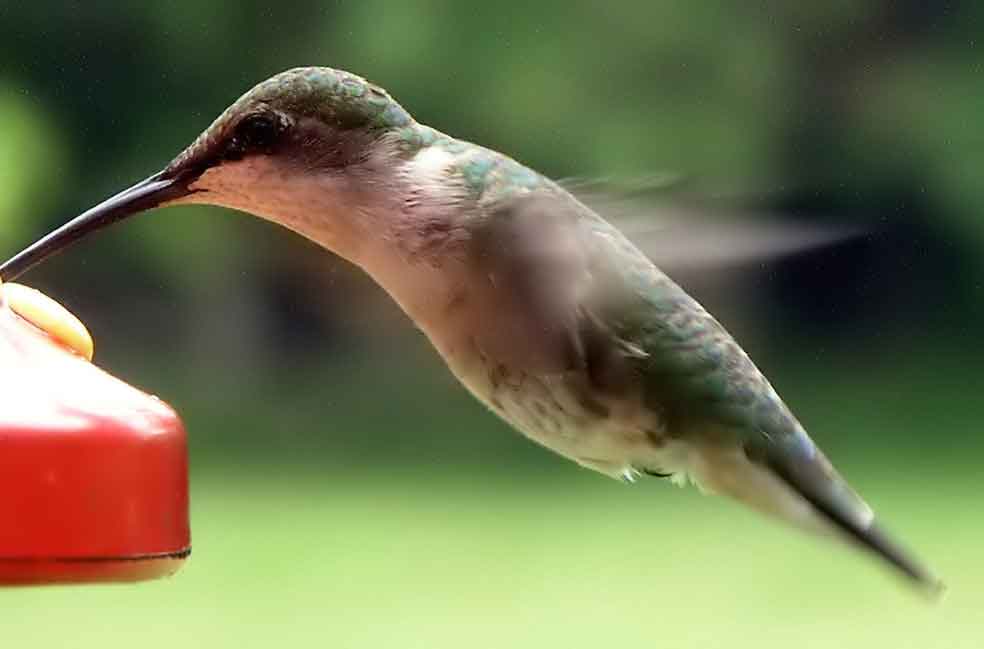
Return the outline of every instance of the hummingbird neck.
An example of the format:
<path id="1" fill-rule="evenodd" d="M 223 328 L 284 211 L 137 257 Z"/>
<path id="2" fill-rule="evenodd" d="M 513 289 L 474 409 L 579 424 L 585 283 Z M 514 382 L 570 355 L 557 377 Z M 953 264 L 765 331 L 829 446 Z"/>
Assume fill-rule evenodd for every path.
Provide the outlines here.
<path id="1" fill-rule="evenodd" d="M 339 170 L 303 172 L 286 170 L 269 158 L 257 157 L 229 163 L 204 173 L 192 188 L 198 191 L 180 202 L 208 203 L 245 211 L 290 229 L 355 264 L 371 275 L 415 320 L 426 320 L 434 304 L 440 304 L 455 289 L 449 284 L 454 273 L 440 272 L 455 260 L 454 250 L 467 233 L 460 227 L 461 203 L 467 192 L 448 179 L 447 169 L 454 157 L 442 149 L 426 147 L 405 160 L 380 152 L 385 159 L 369 159 L 365 164 Z"/>
<path id="2" fill-rule="evenodd" d="M 269 158 L 253 157 L 207 170 L 191 187 L 195 192 L 179 202 L 212 204 L 247 212 L 292 230 L 355 263 L 360 264 L 363 250 L 371 241 L 370 233 L 379 232 L 385 220 L 384 211 L 373 196 L 362 188 L 364 180 L 350 177 L 350 169 L 323 173 L 286 170 Z"/>

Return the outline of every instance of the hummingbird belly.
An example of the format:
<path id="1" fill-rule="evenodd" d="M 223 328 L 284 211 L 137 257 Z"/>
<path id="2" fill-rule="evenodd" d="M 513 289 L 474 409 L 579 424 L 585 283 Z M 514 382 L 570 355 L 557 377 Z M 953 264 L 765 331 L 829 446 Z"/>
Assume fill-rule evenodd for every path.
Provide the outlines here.
<path id="1" fill-rule="evenodd" d="M 475 281 L 467 285 L 467 291 L 438 291 L 436 279 L 427 282 L 417 277 L 412 286 L 428 286 L 431 307 L 444 305 L 432 296 L 460 294 L 466 298 L 447 298 L 440 318 L 417 317 L 422 329 L 458 380 L 479 400 L 529 439 L 579 464 L 615 478 L 627 479 L 642 471 L 683 477 L 689 473 L 690 443 L 670 434 L 660 413 L 644 404 L 637 385 L 619 394 L 606 393 L 595 386 L 571 341 L 569 320 L 557 314 L 557 310 L 543 310 L 543 302 L 521 302 L 510 284 Z"/>
<path id="2" fill-rule="evenodd" d="M 593 394 L 580 371 L 548 373 L 532 372 L 482 357 L 466 370 L 462 363 L 447 359 L 452 370 L 463 384 L 495 413 L 531 440 L 581 465 L 618 479 L 630 480 L 641 471 L 673 475 L 681 480 L 688 472 L 690 452 L 688 443 L 667 434 L 664 423 L 656 413 L 632 399 L 613 401 Z"/>

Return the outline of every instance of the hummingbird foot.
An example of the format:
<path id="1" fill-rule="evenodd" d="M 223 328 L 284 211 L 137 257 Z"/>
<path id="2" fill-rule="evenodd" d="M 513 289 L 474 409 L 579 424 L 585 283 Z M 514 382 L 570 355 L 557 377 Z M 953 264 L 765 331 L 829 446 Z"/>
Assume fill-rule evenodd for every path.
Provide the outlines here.
<path id="1" fill-rule="evenodd" d="M 647 469 L 643 469 L 641 472 L 649 476 L 660 478 L 673 478 L 674 473 L 665 473 Z"/>
<path id="2" fill-rule="evenodd" d="M 622 481 L 628 484 L 633 484 L 638 476 L 640 475 L 639 471 L 632 467 L 626 467 L 620 475 Z"/>

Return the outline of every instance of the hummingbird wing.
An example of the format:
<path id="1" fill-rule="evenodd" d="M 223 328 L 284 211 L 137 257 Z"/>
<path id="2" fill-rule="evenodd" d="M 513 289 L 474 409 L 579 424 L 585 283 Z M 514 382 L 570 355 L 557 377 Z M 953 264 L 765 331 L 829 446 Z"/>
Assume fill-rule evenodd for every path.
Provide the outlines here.
<path id="1" fill-rule="evenodd" d="M 753 362 L 718 321 L 648 259 L 621 232 L 559 187 L 513 199 L 499 213 L 508 215 L 512 255 L 525 280 L 523 291 L 530 304 L 549 304 L 551 322 L 566 322 L 571 367 L 582 367 L 589 387 L 597 399 L 640 399 L 646 408 L 659 413 L 669 436 L 686 443 L 692 452 L 687 471 L 699 485 L 734 497 L 758 509 L 814 530 L 836 531 L 870 549 L 915 582 L 934 592 L 941 583 L 879 530 L 868 505 L 840 477 Z M 638 466 L 644 472 L 655 472 L 654 467 Z"/>
<path id="2" fill-rule="evenodd" d="M 869 232 L 870 228 L 829 218 L 792 220 L 764 210 L 735 207 L 737 201 L 713 200 L 679 191 L 684 182 L 679 176 L 663 175 L 621 182 L 604 179 L 569 179 L 558 184 L 585 205 L 609 221 L 668 272 L 721 271 L 745 264 L 765 262 L 855 239 Z"/>

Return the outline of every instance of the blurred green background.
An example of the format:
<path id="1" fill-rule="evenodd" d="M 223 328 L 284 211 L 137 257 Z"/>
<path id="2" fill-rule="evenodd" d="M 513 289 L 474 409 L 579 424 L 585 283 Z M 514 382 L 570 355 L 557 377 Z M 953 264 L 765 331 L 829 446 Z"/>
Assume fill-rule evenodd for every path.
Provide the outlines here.
<path id="1" fill-rule="evenodd" d="M 954 648 L 984 645 L 980 432 L 984 262 L 984 136 L 978 122 L 984 111 L 984 8 L 974 2 L 520 2 L 248 1 L 182 0 L 129 3 L 39 1 L 0 3 L 0 242 L 6 256 L 82 209 L 164 165 L 238 95 L 270 74 L 298 65 L 331 65 L 361 74 L 389 89 L 421 122 L 509 153 L 552 177 L 682 174 L 708 195 L 795 219 L 864 225 L 872 234 L 832 248 L 681 279 L 743 343 L 821 445 L 894 530 L 945 574 L 952 592 L 942 606 L 927 606 L 867 557 L 787 530 L 729 503 L 649 480 L 630 488 L 578 468 L 536 447 L 490 416 L 455 384 L 422 337 L 359 271 L 269 224 L 217 209 L 175 208 L 126 223 L 53 260 L 26 278 L 79 313 L 95 334 L 99 364 L 165 398 L 182 412 L 191 437 L 194 556 L 177 577 L 145 585 L 0 591 L 0 635 L 9 647 L 595 647 L 600 646 Z"/>

